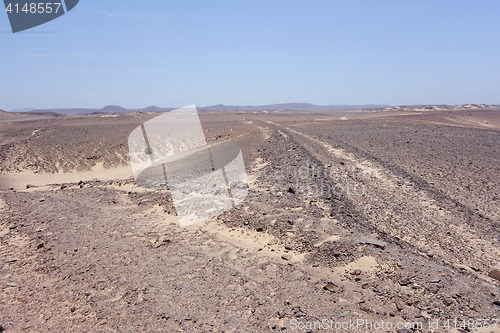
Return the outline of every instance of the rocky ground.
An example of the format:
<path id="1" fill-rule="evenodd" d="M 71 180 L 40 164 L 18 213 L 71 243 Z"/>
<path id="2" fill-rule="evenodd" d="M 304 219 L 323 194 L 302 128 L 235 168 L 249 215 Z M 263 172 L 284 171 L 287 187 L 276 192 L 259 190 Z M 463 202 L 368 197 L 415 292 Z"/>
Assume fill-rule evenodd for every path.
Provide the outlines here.
<path id="1" fill-rule="evenodd" d="M 155 114 L 133 114 L 110 116 L 55 117 L 36 120 L 1 121 L 0 141 L 1 171 L 4 176 L 21 171 L 42 176 L 60 172 L 74 172 L 74 179 L 63 183 L 0 188 L 0 331 L 11 332 L 406 332 L 500 332 L 500 290 L 500 262 L 500 141 L 499 112 L 467 110 L 354 114 L 202 114 L 203 127 L 209 142 L 232 141 L 243 149 L 250 191 L 243 204 L 205 223 L 180 228 L 176 222 L 175 211 L 168 191 L 139 189 L 130 176 L 110 180 L 86 179 L 80 182 L 79 173 L 95 169 L 96 164 L 107 170 L 127 165 L 127 137 L 131 130 Z"/>

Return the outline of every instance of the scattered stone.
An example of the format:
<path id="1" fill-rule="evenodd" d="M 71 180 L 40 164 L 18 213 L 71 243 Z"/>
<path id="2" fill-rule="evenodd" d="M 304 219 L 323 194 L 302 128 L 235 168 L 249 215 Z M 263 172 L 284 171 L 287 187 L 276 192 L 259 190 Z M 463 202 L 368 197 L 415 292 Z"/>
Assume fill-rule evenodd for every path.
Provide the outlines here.
<path id="1" fill-rule="evenodd" d="M 76 307 L 71 307 L 70 311 L 73 312 L 77 311 L 76 310 Z"/>
<path id="2" fill-rule="evenodd" d="M 454 299 L 446 298 L 448 299 L 444 299 L 443 302 L 444 305 L 448 306 L 452 305 L 454 301 L 452 300 Z"/>
<path id="3" fill-rule="evenodd" d="M 61 191 L 62 190 L 68 187 L 68 185 L 66 184 L 62 184 L 60 187 Z"/>
<path id="4" fill-rule="evenodd" d="M 355 271 L 354 269 L 354 275 L 360 275 L 361 274 L 361 270 L 360 269 L 356 269 Z"/>
<path id="5" fill-rule="evenodd" d="M 44 243 L 39 243 L 36 248 L 37 250 L 43 248 L 44 247 Z"/>
<path id="6" fill-rule="evenodd" d="M 77 185 L 81 185 L 84 183 L 82 182 L 84 181 L 80 180 Z"/>
<path id="7" fill-rule="evenodd" d="M 36 186 L 31 184 L 27 184 L 26 187 L 26 189 L 35 188 Z"/>
<path id="8" fill-rule="evenodd" d="M 403 307 L 400 303 L 396 302 L 395 305 L 397 310 L 399 311 L 403 310 Z"/>
<path id="9" fill-rule="evenodd" d="M 38 201 L 40 202 L 44 202 L 45 200 L 45 198 L 42 198 Z"/>
<path id="10" fill-rule="evenodd" d="M 289 187 L 288 192 L 294 194 L 296 194 L 298 192 L 296 188 L 294 187 Z"/>
<path id="11" fill-rule="evenodd" d="M 364 283 L 362 286 L 362 289 L 366 289 L 370 288 L 370 285 L 368 283 Z"/>
<path id="12" fill-rule="evenodd" d="M 0 333 L 4 332 L 5 330 L 4 326 L 0 324 Z"/>
<path id="13" fill-rule="evenodd" d="M 410 284 L 411 283 L 410 279 L 406 278 L 403 278 L 399 280 L 399 284 L 402 286 L 406 286 Z"/>
<path id="14" fill-rule="evenodd" d="M 13 282 L 12 282 L 5 284 L 9 287 L 17 287 L 17 284 Z"/>
<path id="15" fill-rule="evenodd" d="M 295 224 L 293 223 L 295 222 L 291 219 L 288 219 L 287 222 L 291 225 Z"/>
<path id="16" fill-rule="evenodd" d="M 329 283 L 328 283 L 323 287 L 323 291 L 324 290 L 332 292 L 335 292 L 336 288 L 338 287 L 333 284 Z"/>
<path id="17" fill-rule="evenodd" d="M 256 228 L 257 233 L 258 232 L 262 232 L 264 229 L 261 227 L 257 227 L 259 228 Z"/>
<path id="18" fill-rule="evenodd" d="M 441 281 L 441 279 L 437 278 L 432 280 L 431 279 L 430 283 L 440 283 Z"/>
<path id="19" fill-rule="evenodd" d="M 500 306 L 500 301 L 494 301 L 493 304 L 497 306 Z"/>
<path id="20" fill-rule="evenodd" d="M 498 270 L 494 270 L 490 272 L 489 273 L 489 277 L 491 277 L 492 278 L 500 281 L 500 271 Z"/>
<path id="21" fill-rule="evenodd" d="M 390 317 L 394 317 L 397 315 L 393 312 L 390 312 L 389 315 Z"/>
<path id="22" fill-rule="evenodd" d="M 170 318 L 171 317 L 165 314 L 167 313 L 162 313 L 159 315 L 160 319 L 169 320 Z"/>
<path id="23" fill-rule="evenodd" d="M 291 250 L 293 249 L 289 246 L 285 246 L 285 249 L 287 250 Z"/>
<path id="24" fill-rule="evenodd" d="M 22 297 L 18 297 L 17 300 L 18 302 L 25 303 L 29 301 L 30 297 L 26 296 L 20 296 Z"/>
<path id="25" fill-rule="evenodd" d="M 319 264 L 313 264 L 312 267 L 317 268 L 315 267 L 319 267 Z"/>
<path id="26" fill-rule="evenodd" d="M 367 238 L 369 237 L 362 236 L 359 243 L 362 244 L 370 244 L 380 248 L 384 249 L 386 244 L 378 240 L 371 238 Z"/>
<path id="27" fill-rule="evenodd" d="M 411 332 L 407 329 L 403 328 L 404 329 L 397 329 L 396 332 L 399 333 L 409 333 Z"/>
<path id="28" fill-rule="evenodd" d="M 90 292 L 85 292 L 85 294 L 83 294 L 87 297 L 90 296 Z"/>
<path id="29" fill-rule="evenodd" d="M 291 255 L 287 253 L 283 254 L 282 253 L 281 258 L 288 261 L 291 260 Z"/>

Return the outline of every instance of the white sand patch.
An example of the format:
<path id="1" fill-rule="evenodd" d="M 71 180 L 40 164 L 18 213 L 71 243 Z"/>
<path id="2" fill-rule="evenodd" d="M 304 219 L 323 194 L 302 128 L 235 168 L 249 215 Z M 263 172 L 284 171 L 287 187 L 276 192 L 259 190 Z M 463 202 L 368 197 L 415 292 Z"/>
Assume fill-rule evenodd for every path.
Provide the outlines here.
<path id="1" fill-rule="evenodd" d="M 218 224 L 212 220 L 213 221 L 204 222 L 184 227 L 193 231 L 200 230 L 216 237 L 222 241 L 240 249 L 251 252 L 251 255 L 271 257 L 286 262 L 280 257 L 286 252 L 291 255 L 291 259 L 287 262 L 303 262 L 306 254 L 304 253 L 296 253 L 292 251 L 287 251 L 276 243 L 275 237 L 265 232 L 258 232 L 254 230 L 250 230 L 245 228 L 230 228 L 222 224 Z M 229 258 L 233 260 L 237 258 L 237 251 L 231 251 L 229 254 Z M 223 251 L 223 253 L 227 253 L 229 251 Z"/>
<path id="2" fill-rule="evenodd" d="M 336 235 L 332 235 L 321 241 L 315 244 L 314 243 L 314 247 L 319 247 L 325 243 L 326 242 L 334 242 L 340 239 L 340 237 Z"/>
<path id="3" fill-rule="evenodd" d="M 98 164 L 90 171 L 67 173 L 46 174 L 40 173 L 34 173 L 30 171 L 24 171 L 20 173 L 13 173 L 2 175 L 0 175 L 0 186 L 6 188 L 13 188 L 17 190 L 25 190 L 27 185 L 33 185 L 38 187 L 42 187 L 51 184 L 55 184 L 72 183 L 82 181 L 90 181 L 96 179 L 104 181 L 111 180 L 124 180 L 132 177 L 132 170 L 130 166 L 125 166 L 116 168 L 104 169 L 102 164 Z"/>

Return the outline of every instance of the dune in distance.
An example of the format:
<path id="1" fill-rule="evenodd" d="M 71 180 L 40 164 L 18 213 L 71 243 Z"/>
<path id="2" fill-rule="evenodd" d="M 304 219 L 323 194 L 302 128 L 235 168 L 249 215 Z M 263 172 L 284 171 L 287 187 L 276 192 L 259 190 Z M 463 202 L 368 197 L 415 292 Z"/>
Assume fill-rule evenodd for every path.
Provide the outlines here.
<path id="1" fill-rule="evenodd" d="M 133 130 L 171 108 L 126 109 L 116 105 L 100 109 L 0 110 L 0 286 L 1 317 L 18 331 L 81 332 L 159 331 L 220 332 L 293 332 L 293 324 L 327 318 L 333 322 L 358 321 L 422 324 L 424 333 L 433 321 L 474 319 L 496 323 L 500 302 L 500 104 L 392 106 L 382 105 L 348 106 L 317 106 L 310 104 L 292 103 L 261 106 L 217 106 L 199 108 L 202 131 L 209 145 L 230 141 L 241 148 L 249 191 L 243 202 L 215 217 L 181 228 L 170 189 L 147 189 L 136 184 L 130 164 L 128 138 Z M 463 332 L 464 328 L 452 325 L 448 332 Z M 483 332 L 499 332 L 500 324 Z M 357 331 L 370 332 L 362 324 Z"/>

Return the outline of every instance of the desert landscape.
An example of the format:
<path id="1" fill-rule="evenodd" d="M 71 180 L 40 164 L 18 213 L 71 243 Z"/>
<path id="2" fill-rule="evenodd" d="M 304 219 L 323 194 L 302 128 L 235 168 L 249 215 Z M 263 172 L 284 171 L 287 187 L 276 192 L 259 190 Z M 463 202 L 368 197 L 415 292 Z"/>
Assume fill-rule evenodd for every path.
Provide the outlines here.
<path id="1" fill-rule="evenodd" d="M 103 112 L 68 114 L 46 111 L 17 113 L 0 112 L 0 332 L 462 332 L 500 332 L 500 105 L 440 105 L 383 107 L 343 110 L 249 109 L 199 109 L 199 114 L 207 142 L 235 142 L 242 150 L 250 191 L 243 203 L 210 220 L 180 228 L 169 190 L 144 189 L 135 183 L 130 165 L 127 139 L 132 130 L 161 113 L 153 108 L 137 111 L 109 108 Z M 330 322 L 330 331 L 317 325 Z"/>

